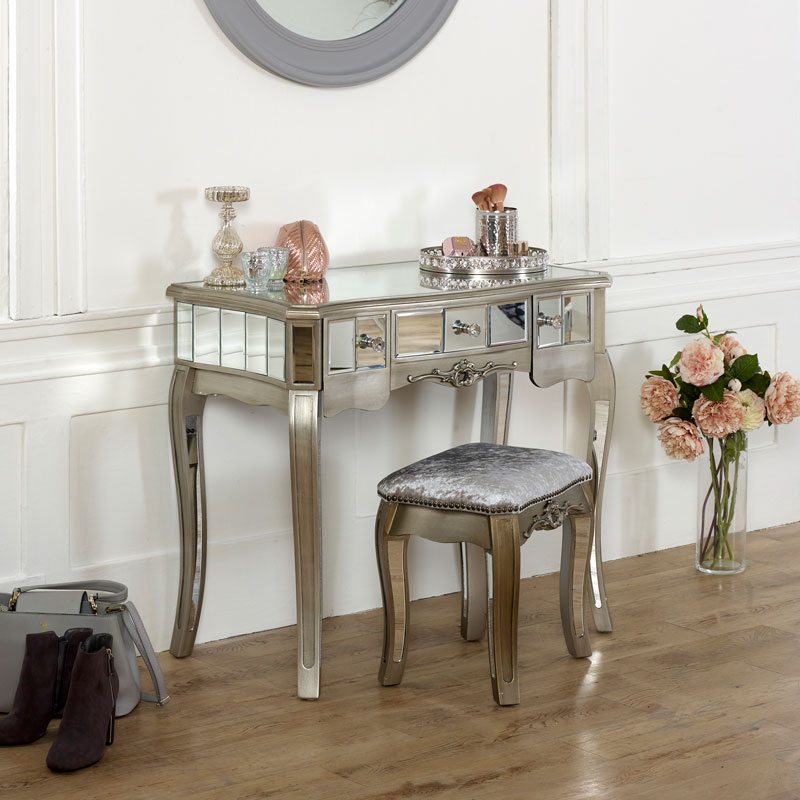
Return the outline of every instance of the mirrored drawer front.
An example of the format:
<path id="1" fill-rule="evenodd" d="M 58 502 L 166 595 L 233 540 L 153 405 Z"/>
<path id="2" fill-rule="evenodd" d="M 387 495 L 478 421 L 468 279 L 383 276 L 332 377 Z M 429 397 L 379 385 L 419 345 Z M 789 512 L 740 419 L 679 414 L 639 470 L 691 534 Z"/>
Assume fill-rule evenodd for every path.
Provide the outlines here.
<path id="1" fill-rule="evenodd" d="M 283 321 L 256 314 L 182 303 L 176 303 L 176 357 L 181 360 L 202 364 L 225 367 L 266 376 L 285 382 L 285 325 Z"/>
<path id="2" fill-rule="evenodd" d="M 395 355 L 398 357 L 442 353 L 444 344 L 443 321 L 443 309 L 437 309 L 432 311 L 410 312 L 398 312 L 395 317 Z"/>
<path id="3" fill-rule="evenodd" d="M 449 309 L 445 312 L 445 351 L 449 352 L 463 350 L 468 350 L 485 348 L 487 344 L 487 309 L 485 305 L 480 306 L 464 307 Z"/>
<path id="4" fill-rule="evenodd" d="M 379 315 L 354 319 L 336 320 L 329 321 L 326 326 L 327 348 L 327 369 L 328 375 L 367 369 L 386 368 L 386 315 Z"/>
<path id="5" fill-rule="evenodd" d="M 527 301 L 516 302 L 489 306 L 489 342 L 491 346 L 528 342 L 528 305 Z"/>
<path id="6" fill-rule="evenodd" d="M 565 345 L 590 343 L 592 339 L 592 292 L 579 292 L 560 295 L 534 297 L 534 318 L 536 329 L 535 346 L 540 349 Z"/>

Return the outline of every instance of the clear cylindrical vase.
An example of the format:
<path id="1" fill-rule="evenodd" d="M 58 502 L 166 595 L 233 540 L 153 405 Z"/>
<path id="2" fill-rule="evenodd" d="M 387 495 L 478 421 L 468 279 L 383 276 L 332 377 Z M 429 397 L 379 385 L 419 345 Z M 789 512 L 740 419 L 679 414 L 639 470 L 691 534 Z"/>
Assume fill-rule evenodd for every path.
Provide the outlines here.
<path id="1" fill-rule="evenodd" d="M 746 563 L 747 445 L 747 438 L 745 432 L 739 431 L 722 438 L 707 438 L 706 454 L 699 459 L 698 530 L 695 565 L 699 571 L 710 574 L 735 574 L 744 571 Z"/>

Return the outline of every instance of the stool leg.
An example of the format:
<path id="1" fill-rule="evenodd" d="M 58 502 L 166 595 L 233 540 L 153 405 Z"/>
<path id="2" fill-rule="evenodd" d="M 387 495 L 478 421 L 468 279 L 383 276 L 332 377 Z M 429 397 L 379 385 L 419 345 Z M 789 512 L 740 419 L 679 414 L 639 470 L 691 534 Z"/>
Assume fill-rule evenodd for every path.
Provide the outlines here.
<path id="1" fill-rule="evenodd" d="M 578 658 L 590 656 L 592 652 L 585 620 L 586 600 L 589 589 L 589 571 L 592 552 L 593 526 L 594 516 L 592 512 L 569 513 L 563 524 L 561 569 L 560 574 L 560 606 L 563 631 L 568 650 L 572 656 Z"/>
<path id="2" fill-rule="evenodd" d="M 407 627 L 409 612 L 407 562 L 407 552 L 408 536 L 391 536 L 390 532 L 397 512 L 397 504 L 381 501 L 376 521 L 376 545 L 384 613 L 384 638 L 382 659 L 378 676 L 379 681 L 383 686 L 395 685 L 401 682 L 405 666 Z"/>
<path id="3" fill-rule="evenodd" d="M 494 699 L 500 705 L 514 705 L 520 702 L 517 661 L 517 639 L 520 567 L 520 535 L 518 518 L 514 516 L 489 516 L 491 552 L 491 573 L 489 577 L 489 647 L 490 669 Z"/>
<path id="4" fill-rule="evenodd" d="M 486 631 L 487 617 L 487 578 L 485 556 L 485 551 L 478 545 L 467 542 L 460 542 L 462 580 L 461 629 L 461 636 L 468 641 L 477 641 L 481 639 Z"/>

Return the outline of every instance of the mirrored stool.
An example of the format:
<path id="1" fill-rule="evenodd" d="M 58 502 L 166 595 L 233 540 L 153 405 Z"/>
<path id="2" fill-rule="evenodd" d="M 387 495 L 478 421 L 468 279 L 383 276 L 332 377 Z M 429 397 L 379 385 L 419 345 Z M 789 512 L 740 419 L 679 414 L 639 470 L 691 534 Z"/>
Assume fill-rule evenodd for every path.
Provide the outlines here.
<path id="1" fill-rule="evenodd" d="M 578 659 L 592 654 L 585 626 L 585 603 L 589 590 L 589 570 L 594 529 L 593 507 L 589 490 L 593 470 L 586 462 L 559 452 L 487 443 L 461 445 L 406 466 L 383 479 L 377 486 L 381 501 L 376 521 L 376 544 L 384 611 L 384 646 L 378 681 L 387 686 L 401 683 L 407 654 L 409 609 L 407 547 L 410 534 L 443 543 L 469 542 L 484 549 L 487 563 L 489 664 L 494 698 L 499 705 L 515 705 L 520 701 L 517 662 L 517 637 L 521 547 L 534 531 L 552 529 L 564 524 L 560 578 L 560 605 L 563 631 L 569 653 Z"/>

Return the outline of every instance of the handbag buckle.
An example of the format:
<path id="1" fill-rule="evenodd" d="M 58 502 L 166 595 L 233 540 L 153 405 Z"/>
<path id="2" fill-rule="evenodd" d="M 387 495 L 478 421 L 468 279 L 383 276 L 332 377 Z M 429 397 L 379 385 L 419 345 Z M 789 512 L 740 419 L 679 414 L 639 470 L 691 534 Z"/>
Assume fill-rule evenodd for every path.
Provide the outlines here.
<path id="1" fill-rule="evenodd" d="M 11 594 L 8 605 L 8 611 L 14 611 L 16 606 L 17 601 L 21 592 L 17 589 L 14 589 Z"/>
<path id="2" fill-rule="evenodd" d="M 110 613 L 118 613 L 124 611 L 126 607 L 119 605 L 115 606 L 107 606 L 105 609 L 105 613 L 109 614 Z"/>
<path id="3" fill-rule="evenodd" d="M 92 609 L 93 614 L 98 615 L 98 607 L 96 599 L 96 595 L 90 594 L 88 596 L 88 601 Z"/>

